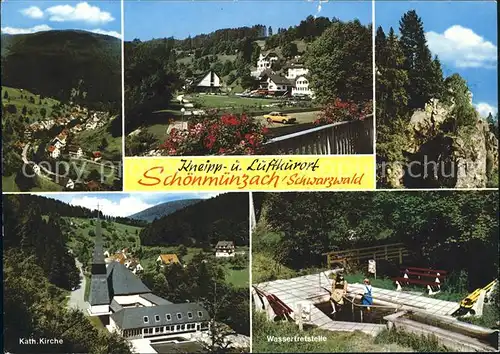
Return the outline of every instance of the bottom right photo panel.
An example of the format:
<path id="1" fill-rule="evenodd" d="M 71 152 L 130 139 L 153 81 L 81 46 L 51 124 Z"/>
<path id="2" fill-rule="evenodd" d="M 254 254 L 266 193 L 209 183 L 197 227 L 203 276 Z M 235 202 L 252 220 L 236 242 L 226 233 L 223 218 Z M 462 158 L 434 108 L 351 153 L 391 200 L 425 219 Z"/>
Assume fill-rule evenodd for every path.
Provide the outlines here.
<path id="1" fill-rule="evenodd" d="M 499 313 L 498 277 L 499 269 L 499 195 L 497 191 L 416 191 L 340 192 L 252 193 L 252 260 L 252 352 L 409 352 L 498 351 Z"/>

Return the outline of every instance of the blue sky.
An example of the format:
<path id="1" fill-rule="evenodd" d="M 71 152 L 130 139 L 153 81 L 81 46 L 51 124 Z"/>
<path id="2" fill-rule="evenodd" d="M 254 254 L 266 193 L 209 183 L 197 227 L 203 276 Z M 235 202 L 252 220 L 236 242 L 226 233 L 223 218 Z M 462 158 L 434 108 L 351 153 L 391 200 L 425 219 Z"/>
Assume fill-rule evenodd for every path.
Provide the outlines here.
<path id="1" fill-rule="evenodd" d="M 381 25 L 387 33 L 391 25 L 398 34 L 399 32 L 399 21 L 402 15 L 413 8 L 422 19 L 429 47 L 433 53 L 438 55 L 443 67 L 444 74 L 448 76 L 456 72 L 466 79 L 473 94 L 473 102 L 480 113 L 484 116 L 490 111 L 496 112 L 498 108 L 497 33 L 497 4 L 493 1 L 454 1 L 450 2 L 440 1 L 436 2 L 422 1 L 415 2 L 405 1 L 378 1 L 375 8 L 375 26 Z"/>
<path id="2" fill-rule="evenodd" d="M 260 24 L 272 27 L 275 32 L 278 27 L 287 27 L 298 24 L 309 15 L 315 15 L 329 17 L 337 17 L 343 20 L 351 20 L 355 18 L 366 24 L 371 22 L 372 10 L 372 1 L 358 1 L 322 3 L 319 9 L 319 1 L 280 1 L 262 0 L 260 1 L 179 1 L 163 2 L 157 1 L 139 2 L 133 1 L 124 3 L 124 30 L 125 40 L 132 40 L 136 38 L 147 40 L 154 38 L 172 37 L 180 39 L 199 34 L 212 32 L 218 29 L 239 27 Z M 143 23 L 146 18 L 148 23 Z"/>
<path id="3" fill-rule="evenodd" d="M 60 193 L 40 194 L 46 197 L 56 199 L 74 205 L 82 206 L 91 209 L 97 209 L 98 204 L 105 215 L 116 216 L 128 216 L 159 204 L 170 201 L 186 199 L 207 199 L 215 196 L 221 193 L 217 192 L 192 192 L 188 193 Z"/>
<path id="4" fill-rule="evenodd" d="M 55 29 L 79 29 L 119 37 L 121 32 L 121 4 L 119 0 L 103 1 L 91 1 L 87 2 L 81 1 L 32 1 L 6 0 L 2 2 L 1 32 L 11 34 L 30 33 Z"/>

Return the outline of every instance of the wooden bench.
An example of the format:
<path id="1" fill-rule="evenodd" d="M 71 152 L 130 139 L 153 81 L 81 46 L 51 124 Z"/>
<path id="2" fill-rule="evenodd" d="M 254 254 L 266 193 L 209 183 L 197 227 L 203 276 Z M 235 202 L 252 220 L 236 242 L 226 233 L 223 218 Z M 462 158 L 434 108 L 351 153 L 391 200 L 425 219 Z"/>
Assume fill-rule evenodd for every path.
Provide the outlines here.
<path id="1" fill-rule="evenodd" d="M 397 291 L 401 291 L 402 289 L 402 285 L 406 285 L 413 284 L 426 286 L 428 291 L 428 295 L 433 295 L 441 291 L 440 283 L 435 281 L 426 280 L 411 278 L 399 277 L 395 277 L 391 279 L 394 280 L 397 284 Z"/>
<path id="2" fill-rule="evenodd" d="M 404 270 L 412 271 L 430 274 L 435 274 L 439 273 L 441 275 L 446 276 L 446 275 L 448 272 L 444 270 L 439 270 L 426 268 L 410 267 L 401 266 L 401 269 Z"/>
<path id="3" fill-rule="evenodd" d="M 439 273 L 440 275 L 435 274 L 425 273 L 410 271 L 401 271 L 404 273 L 408 275 L 412 275 L 420 277 L 435 278 L 433 279 L 439 278 L 437 279 L 442 279 L 446 278 L 446 276 Z"/>
<path id="4" fill-rule="evenodd" d="M 395 277 L 391 280 L 397 281 L 401 284 L 406 284 L 404 283 L 410 284 L 414 284 L 428 286 L 426 285 L 435 286 L 437 287 L 441 284 L 434 281 L 410 278 L 399 277 Z"/>

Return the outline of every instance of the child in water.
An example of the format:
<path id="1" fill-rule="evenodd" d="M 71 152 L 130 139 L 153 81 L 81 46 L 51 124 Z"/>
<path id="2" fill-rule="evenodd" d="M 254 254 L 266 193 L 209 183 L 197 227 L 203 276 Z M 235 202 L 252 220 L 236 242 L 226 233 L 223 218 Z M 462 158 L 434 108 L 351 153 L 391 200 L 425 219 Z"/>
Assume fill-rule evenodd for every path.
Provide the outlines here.
<path id="1" fill-rule="evenodd" d="M 366 308 L 369 312 L 370 310 L 370 306 L 373 305 L 372 288 L 371 283 L 370 285 L 370 280 L 366 278 L 363 282 L 364 284 L 365 289 L 364 292 L 362 299 L 362 305 L 369 306 L 367 307 Z"/>

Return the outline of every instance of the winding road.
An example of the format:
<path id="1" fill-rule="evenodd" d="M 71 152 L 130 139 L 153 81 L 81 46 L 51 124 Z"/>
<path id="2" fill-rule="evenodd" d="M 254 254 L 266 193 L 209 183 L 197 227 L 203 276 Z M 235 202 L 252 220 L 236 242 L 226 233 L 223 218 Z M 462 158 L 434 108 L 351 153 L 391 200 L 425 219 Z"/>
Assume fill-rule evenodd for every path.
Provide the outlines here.
<path id="1" fill-rule="evenodd" d="M 72 291 L 68 301 L 68 308 L 73 308 L 78 309 L 86 314 L 88 306 L 87 302 L 84 300 L 84 296 L 86 283 L 86 279 L 83 273 L 82 266 L 83 266 L 75 257 L 75 263 L 78 269 L 79 269 L 81 282 L 79 287 Z"/>

